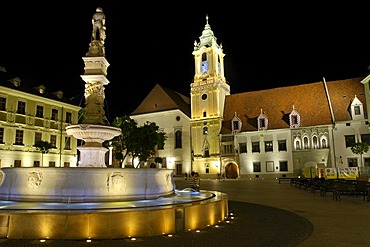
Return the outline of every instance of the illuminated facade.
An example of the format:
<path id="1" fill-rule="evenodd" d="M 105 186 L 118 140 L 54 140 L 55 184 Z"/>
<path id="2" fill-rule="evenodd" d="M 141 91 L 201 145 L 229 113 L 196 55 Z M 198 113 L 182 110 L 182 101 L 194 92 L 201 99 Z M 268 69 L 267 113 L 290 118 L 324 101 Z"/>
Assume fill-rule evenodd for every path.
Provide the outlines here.
<path id="1" fill-rule="evenodd" d="M 78 122 L 78 113 L 81 108 L 63 97 L 63 91 L 49 93 L 43 85 L 37 86 L 31 86 L 32 82 L 22 80 L 18 77 L 11 76 L 6 72 L 5 68 L 1 68 L 0 77 L 0 167 L 75 167 L 77 164 L 77 140 L 66 135 L 65 127 Z M 45 141 L 51 144 L 52 147 L 47 154 L 43 154 L 34 146 L 37 141 Z"/>
<path id="2" fill-rule="evenodd" d="M 174 104 L 170 107 L 164 107 L 167 99 L 153 90 L 134 112 L 131 116 L 140 123 L 148 121 L 157 123 L 169 136 L 164 148 L 165 152 L 160 152 L 162 157 L 173 157 L 172 153 L 176 152 L 177 162 L 184 164 L 185 169 L 176 171 L 177 175 L 193 170 L 199 172 L 202 178 L 214 178 L 218 176 L 229 178 L 237 178 L 241 176 L 253 178 L 266 177 L 288 177 L 302 175 L 308 169 L 322 177 L 325 168 L 370 167 L 370 153 L 365 153 L 361 157 L 351 151 L 351 144 L 355 142 L 366 142 L 370 144 L 370 138 L 367 103 L 366 98 L 370 97 L 369 84 L 370 77 L 339 80 L 326 82 L 325 78 L 320 82 L 255 91 L 230 94 L 230 87 L 224 75 L 224 53 L 209 25 L 207 16 L 206 24 L 199 41 L 195 41 L 193 54 L 195 69 L 193 81 L 190 85 L 190 104 Z M 182 149 L 175 149 L 172 144 L 175 143 L 175 132 L 177 128 L 190 131 L 182 139 Z M 177 122 L 175 115 L 183 113 L 182 122 Z M 168 95 L 174 94 L 181 95 L 166 88 Z M 192 159 L 184 159 L 190 155 Z"/>
<path id="3" fill-rule="evenodd" d="M 185 173 L 190 173 L 192 169 L 190 137 L 190 101 L 189 97 L 182 95 L 162 86 L 157 84 L 134 112 L 129 116 L 133 119 L 141 126 L 147 122 L 155 122 L 158 127 L 159 125 L 159 131 L 166 133 L 167 139 L 164 146 L 157 149 L 157 153 L 147 161 L 147 165 L 151 167 L 174 169 L 174 175 L 179 176 Z M 161 164 L 156 164 L 155 157 L 161 157 L 163 159 Z M 132 165 L 127 162 L 131 162 L 131 158 L 125 160 L 125 165 Z"/>

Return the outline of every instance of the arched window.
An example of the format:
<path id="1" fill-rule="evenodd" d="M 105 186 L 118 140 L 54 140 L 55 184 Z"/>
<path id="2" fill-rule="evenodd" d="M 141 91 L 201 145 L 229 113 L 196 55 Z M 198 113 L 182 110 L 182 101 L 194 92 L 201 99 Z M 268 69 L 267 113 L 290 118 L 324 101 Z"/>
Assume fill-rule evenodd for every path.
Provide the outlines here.
<path id="1" fill-rule="evenodd" d="M 309 143 L 308 138 L 306 135 L 303 139 L 303 141 L 304 149 L 308 149 L 309 147 Z"/>
<path id="2" fill-rule="evenodd" d="M 318 149 L 319 148 L 318 144 L 318 140 L 317 136 L 313 136 L 312 140 L 313 146 L 314 149 Z"/>
<path id="3" fill-rule="evenodd" d="M 295 143 L 295 150 L 301 150 L 301 144 L 299 139 L 296 139 L 294 143 Z"/>
<path id="4" fill-rule="evenodd" d="M 327 141 L 326 137 L 322 137 L 321 140 L 321 148 L 328 148 Z"/>
<path id="5" fill-rule="evenodd" d="M 182 148 L 182 132 L 179 130 L 178 129 L 175 133 L 175 148 Z"/>

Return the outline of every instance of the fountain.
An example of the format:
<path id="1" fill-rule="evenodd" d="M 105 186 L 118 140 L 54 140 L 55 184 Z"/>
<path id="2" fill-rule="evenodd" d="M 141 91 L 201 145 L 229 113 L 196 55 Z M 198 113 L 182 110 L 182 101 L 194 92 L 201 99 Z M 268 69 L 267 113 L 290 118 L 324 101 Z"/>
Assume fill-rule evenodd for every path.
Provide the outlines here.
<path id="1" fill-rule="evenodd" d="M 122 238 L 133 236 L 149 236 L 173 233 L 190 229 L 204 228 L 224 220 L 227 214 L 228 206 L 227 195 L 222 193 L 205 191 L 197 192 L 176 190 L 173 175 L 173 169 L 133 168 L 108 168 L 105 164 L 105 153 L 109 150 L 102 146 L 103 142 L 111 139 L 121 134 L 121 129 L 104 125 L 104 102 L 105 96 L 103 87 L 109 83 L 106 77 L 109 64 L 105 57 L 105 16 L 101 8 L 97 8 L 93 18 L 93 33 L 87 54 L 83 58 L 85 65 L 85 73 L 81 76 L 85 83 L 85 97 L 84 118 L 81 124 L 68 126 L 66 130 L 67 134 L 84 141 L 83 146 L 78 147 L 80 154 L 80 159 L 78 167 L 65 168 L 53 167 L 5 168 L 0 169 L 0 238 L 19 239 L 38 239 L 42 238 L 57 239 L 93 239 Z"/>

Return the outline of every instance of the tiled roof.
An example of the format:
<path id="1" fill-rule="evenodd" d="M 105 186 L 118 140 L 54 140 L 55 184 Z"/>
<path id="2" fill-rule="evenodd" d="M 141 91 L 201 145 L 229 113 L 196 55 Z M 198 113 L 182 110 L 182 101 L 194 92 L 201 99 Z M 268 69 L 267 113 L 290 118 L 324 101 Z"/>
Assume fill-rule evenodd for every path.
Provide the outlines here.
<path id="1" fill-rule="evenodd" d="M 157 83 L 151 91 L 141 103 L 130 115 L 137 115 L 141 114 L 158 112 L 172 110 L 177 109 L 181 110 L 185 114 L 190 117 L 190 98 L 167 88 L 158 84 Z"/>
<path id="2" fill-rule="evenodd" d="M 7 72 L 4 68 L 0 66 L 3 69 L 0 69 L 0 86 L 31 94 L 50 99 L 78 106 L 79 104 L 71 99 L 63 97 L 61 98 L 57 96 L 57 92 L 52 92 L 42 85 L 35 82 L 26 78 L 20 77 Z M 20 86 L 15 86 L 11 81 L 14 80 L 19 80 L 21 81 L 19 85 Z M 41 94 L 37 87 L 42 87 L 46 90 L 42 93 Z"/>
<path id="3" fill-rule="evenodd" d="M 307 84 L 256 91 L 234 94 L 226 96 L 224 119 L 221 133 L 226 134 L 231 134 L 231 122 L 236 112 L 243 124 L 242 131 L 254 131 L 258 130 L 257 123 L 257 119 L 261 112 L 261 109 L 268 119 L 268 129 L 276 129 L 289 128 L 289 115 L 293 108 L 301 115 L 301 127 L 329 124 L 333 123 L 330 111 L 329 102 L 326 92 L 324 82 L 316 82 Z M 355 79 L 342 80 L 327 82 L 327 87 L 333 108 L 335 121 L 343 121 L 350 120 L 349 108 L 351 103 L 355 96 L 363 103 L 365 114 L 366 112 L 366 104 L 363 85 L 360 81 L 362 78 L 353 78 Z"/>

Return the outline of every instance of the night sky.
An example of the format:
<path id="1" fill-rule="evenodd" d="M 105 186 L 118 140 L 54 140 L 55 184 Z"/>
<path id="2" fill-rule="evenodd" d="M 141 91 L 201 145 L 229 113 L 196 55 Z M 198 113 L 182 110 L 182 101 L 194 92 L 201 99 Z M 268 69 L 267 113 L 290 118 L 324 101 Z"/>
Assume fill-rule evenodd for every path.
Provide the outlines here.
<path id="1" fill-rule="evenodd" d="M 2 25 L 0 43 L 0 65 L 6 68 L 8 72 L 43 84 L 51 91 L 63 90 L 67 97 L 83 98 L 84 82 L 80 77 L 84 72 L 84 64 L 82 58 L 88 50 L 92 28 L 91 19 L 97 7 L 102 7 L 106 17 L 106 58 L 110 64 L 107 77 L 110 82 L 105 88 L 107 113 L 109 119 L 131 113 L 157 83 L 190 97 L 190 87 L 194 74 L 194 61 L 192 53 L 195 41 L 199 39 L 206 23 L 206 15 L 219 44 L 223 45 L 225 55 L 225 75 L 233 93 L 321 81 L 324 76 L 327 81 L 366 76 L 370 73 L 370 43 L 367 38 L 370 21 L 365 5 L 351 3 L 319 4 L 309 1 L 296 4 L 269 3 L 264 1 L 250 3 L 238 1 L 225 1 L 220 4 L 207 5 L 213 1 L 173 1 L 172 5 L 153 1 L 148 5 L 143 2 L 76 0 L 72 1 L 38 1 L 22 3 L 15 1 L 1 5 Z"/>

